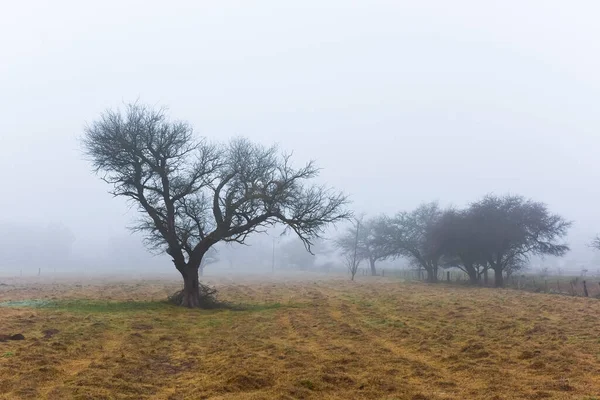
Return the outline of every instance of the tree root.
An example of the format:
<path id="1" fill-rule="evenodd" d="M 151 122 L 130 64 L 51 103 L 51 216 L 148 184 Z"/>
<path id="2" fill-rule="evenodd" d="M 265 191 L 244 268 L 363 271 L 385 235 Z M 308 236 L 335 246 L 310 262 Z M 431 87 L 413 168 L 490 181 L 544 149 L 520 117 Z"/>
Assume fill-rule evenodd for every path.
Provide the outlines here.
<path id="1" fill-rule="evenodd" d="M 205 309 L 210 309 L 221 308 L 225 304 L 217 300 L 217 296 L 218 292 L 217 289 L 210 287 L 210 286 L 199 283 L 199 307 Z M 184 298 L 183 290 L 179 290 L 173 294 L 168 297 L 169 302 L 179 306 L 183 305 L 183 296 Z"/>

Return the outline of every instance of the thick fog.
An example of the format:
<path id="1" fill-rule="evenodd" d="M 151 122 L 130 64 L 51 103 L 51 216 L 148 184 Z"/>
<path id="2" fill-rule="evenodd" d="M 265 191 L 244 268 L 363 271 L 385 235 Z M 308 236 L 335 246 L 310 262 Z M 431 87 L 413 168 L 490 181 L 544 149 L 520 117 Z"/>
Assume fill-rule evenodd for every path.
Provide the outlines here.
<path id="1" fill-rule="evenodd" d="M 220 141 L 240 135 L 265 144 L 279 143 L 282 149 L 293 151 L 298 162 L 316 159 L 323 170 L 318 182 L 325 182 L 351 195 L 353 210 L 373 215 L 411 209 L 423 201 L 439 200 L 442 205 L 462 206 L 490 192 L 520 194 L 547 203 L 552 210 L 575 222 L 569 238 L 573 249 L 564 262 L 576 271 L 598 258 L 586 245 L 600 229 L 600 158 L 597 153 L 600 142 L 600 44 L 599 5 L 592 1 L 332 1 L 132 1 L 37 1 L 4 3 L 0 15 L 0 175 L 2 186 L 0 225 L 0 274 L 36 274 L 39 268 L 63 271 L 173 271 L 168 257 L 148 255 L 140 238 L 125 229 L 136 215 L 124 201 L 107 194 L 108 186 L 93 175 L 79 143 L 85 124 L 93 121 L 104 109 L 139 99 L 145 103 L 168 106 L 173 117 L 190 121 L 198 134 Z M 255 246 L 221 249 L 221 270 L 269 270 L 272 263 L 272 237 L 255 238 Z M 277 238 L 276 249 L 292 237 Z"/>

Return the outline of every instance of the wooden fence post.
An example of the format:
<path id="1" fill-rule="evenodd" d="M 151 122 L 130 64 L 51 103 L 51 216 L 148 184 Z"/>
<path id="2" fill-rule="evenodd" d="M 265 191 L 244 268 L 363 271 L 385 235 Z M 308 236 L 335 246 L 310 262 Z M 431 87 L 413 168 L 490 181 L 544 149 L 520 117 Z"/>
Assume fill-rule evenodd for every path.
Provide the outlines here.
<path id="1" fill-rule="evenodd" d="M 450 271 L 447 271 L 447 282 L 450 282 Z"/>
<path id="2" fill-rule="evenodd" d="M 586 282 L 587 281 L 583 280 L 583 284 L 584 292 L 585 297 L 589 297 L 589 294 L 587 289 Z"/>
<path id="3" fill-rule="evenodd" d="M 545 281 L 545 291 L 547 294 L 548 291 L 548 287 L 547 278 Z"/>

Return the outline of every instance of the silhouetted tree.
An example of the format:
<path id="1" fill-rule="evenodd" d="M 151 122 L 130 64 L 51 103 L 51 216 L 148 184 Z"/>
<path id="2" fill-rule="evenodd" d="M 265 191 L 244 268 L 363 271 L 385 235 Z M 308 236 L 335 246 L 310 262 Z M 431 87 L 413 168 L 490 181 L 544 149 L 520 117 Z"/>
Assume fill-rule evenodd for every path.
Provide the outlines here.
<path id="1" fill-rule="evenodd" d="M 384 253 L 394 257 L 407 257 L 414 264 L 423 268 L 427 273 L 427 281 L 432 282 L 437 282 L 437 275 L 441 257 L 443 253 L 441 247 L 432 240 L 431 232 L 434 228 L 443 214 L 437 203 L 433 202 L 421 205 L 411 212 L 402 212 L 391 218 L 382 218 L 375 225 L 374 231 L 375 243 Z"/>
<path id="2" fill-rule="evenodd" d="M 475 234 L 475 244 L 484 256 L 489 266 L 495 273 L 495 286 L 501 288 L 504 284 L 503 273 L 509 273 L 522 267 L 530 255 L 545 255 L 562 256 L 570 249 L 567 245 L 558 241 L 566 235 L 571 223 L 560 216 L 549 212 L 545 204 L 528 200 L 521 196 L 509 195 L 505 196 L 486 195 L 482 200 L 472 204 L 468 210 Z"/>
<path id="3" fill-rule="evenodd" d="M 474 223 L 472 216 L 468 211 L 462 211 L 450 209 L 443 212 L 433 225 L 428 234 L 428 239 L 437 252 L 443 254 L 443 264 L 447 267 L 457 267 L 466 273 L 469 277 L 469 282 L 476 285 L 479 281 L 481 276 L 487 267 L 487 260 L 478 243 L 479 238 Z"/>
<path id="4" fill-rule="evenodd" d="M 354 220 L 352 229 L 354 230 L 354 237 L 353 246 L 345 248 L 341 248 L 345 259 L 346 265 L 348 269 L 351 276 L 351 280 L 353 281 L 358 270 L 361 260 L 358 250 L 360 230 L 362 224 L 362 220 L 358 218 Z"/>
<path id="5" fill-rule="evenodd" d="M 336 247 L 345 254 L 353 250 L 356 243 L 357 253 L 357 257 L 361 260 L 367 260 L 369 263 L 372 277 L 376 275 L 376 262 L 387 258 L 391 255 L 386 252 L 385 246 L 378 245 L 375 228 L 383 217 L 378 218 L 373 218 L 361 223 L 358 232 L 358 242 L 356 242 L 356 231 L 355 227 L 350 227 L 335 241 Z"/>
<path id="6" fill-rule="evenodd" d="M 591 247 L 597 250 L 600 250 L 600 236 L 596 236 L 592 241 L 590 244 Z"/>
<path id="7" fill-rule="evenodd" d="M 84 142 L 85 151 L 103 180 L 112 185 L 112 195 L 131 199 L 141 212 L 142 217 L 133 229 L 145 233 L 147 246 L 169 253 L 184 282 L 182 295 L 178 297 L 180 306 L 199 307 L 202 301 L 198 270 L 205 255 L 213 245 L 221 241 L 242 243 L 250 235 L 280 222 L 294 231 L 310 252 L 311 240 L 320 236 L 327 225 L 347 218 L 350 214 L 344 209 L 348 199 L 342 194 L 323 187 L 305 183 L 318 175 L 318 169 L 312 161 L 300 168 L 293 168 L 288 154 L 281 155 L 275 146 L 267 147 L 242 139 L 234 139 L 227 145 L 217 145 L 195 137 L 188 123 L 168 120 L 164 109 L 156 110 L 136 103 L 127 106 L 125 112 L 108 110 L 96 121 L 85 129 Z"/>

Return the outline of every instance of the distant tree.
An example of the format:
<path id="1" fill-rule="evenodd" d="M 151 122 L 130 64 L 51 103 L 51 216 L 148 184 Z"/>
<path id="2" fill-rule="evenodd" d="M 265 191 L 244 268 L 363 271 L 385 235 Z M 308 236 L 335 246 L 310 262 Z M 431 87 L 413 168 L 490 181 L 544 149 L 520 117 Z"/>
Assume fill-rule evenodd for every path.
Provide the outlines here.
<path id="1" fill-rule="evenodd" d="M 465 211 L 449 209 L 443 212 L 427 232 L 427 239 L 435 250 L 443 255 L 442 264 L 447 267 L 455 267 L 460 269 L 468 275 L 471 284 L 477 284 L 487 267 L 487 261 L 478 244 L 479 238 L 471 214 Z"/>
<path id="2" fill-rule="evenodd" d="M 521 196 L 508 195 L 504 196 L 487 195 L 481 200 L 471 205 L 468 210 L 476 234 L 478 251 L 485 256 L 488 264 L 495 273 L 495 287 L 502 287 L 504 283 L 503 273 L 510 273 L 515 270 L 522 268 L 529 256 L 536 255 L 542 256 L 546 255 L 563 256 L 569 249 L 568 245 L 559 241 L 566 236 L 571 223 L 560 216 L 549 212 L 545 204 L 526 199 Z"/>
<path id="3" fill-rule="evenodd" d="M 316 260 L 315 254 L 319 251 L 317 250 L 324 247 L 322 241 L 315 241 L 311 248 L 311 252 L 307 252 L 302 242 L 296 238 L 292 238 L 282 242 L 277 251 L 280 255 L 281 263 L 286 267 L 304 270 L 309 270 L 314 268 Z"/>
<path id="4" fill-rule="evenodd" d="M 348 228 L 335 242 L 337 248 L 346 254 L 355 248 L 355 244 L 357 249 L 357 257 L 361 260 L 368 260 L 372 276 L 377 275 L 376 268 L 376 263 L 389 257 L 390 255 L 386 250 L 386 246 L 380 246 L 376 237 L 376 232 L 375 228 L 377 224 L 381 222 L 382 217 L 369 219 L 360 224 L 358 232 L 358 242 L 356 242 L 356 232 L 355 227 Z"/>
<path id="5" fill-rule="evenodd" d="M 202 258 L 199 268 L 199 276 L 203 276 L 204 275 L 204 271 L 207 266 L 211 264 L 217 263 L 219 260 L 218 251 L 213 247 L 211 247 L 205 254 Z"/>
<path id="6" fill-rule="evenodd" d="M 441 258 L 444 250 L 434 241 L 431 233 L 444 213 L 436 202 L 422 204 L 411 212 L 402 212 L 391 218 L 383 218 L 379 220 L 374 229 L 375 245 L 391 257 L 406 257 L 414 264 L 426 270 L 428 282 L 437 282 L 437 276 Z"/>
<path id="7" fill-rule="evenodd" d="M 597 250 L 600 250 L 600 236 L 596 236 L 592 241 L 589 246 Z"/>
<path id="8" fill-rule="evenodd" d="M 351 280 L 353 281 L 358 270 L 361 261 L 361 257 L 358 250 L 359 242 L 360 228 L 361 230 L 362 220 L 357 218 L 353 221 L 354 238 L 354 242 L 351 247 L 341 248 L 344 256 L 346 265 L 351 276 Z"/>
<path id="9" fill-rule="evenodd" d="M 112 194 L 132 201 L 141 212 L 141 220 L 132 228 L 145 234 L 147 245 L 152 249 L 163 251 L 170 255 L 177 270 L 181 273 L 184 283 L 181 295 L 175 297 L 181 306 L 200 307 L 205 297 L 199 282 L 198 271 L 204 257 L 211 247 L 220 241 L 243 243 L 248 236 L 280 223 L 295 232 L 309 250 L 313 239 L 318 238 L 328 224 L 347 219 L 349 215 L 345 208 L 348 199 L 342 194 L 323 187 L 306 183 L 318 175 L 319 170 L 312 161 L 300 168 L 293 168 L 289 155 L 279 153 L 276 147 L 267 147 L 242 139 L 235 139 L 227 145 L 216 145 L 195 137 L 189 124 L 168 119 L 164 109 L 157 110 L 136 103 L 127 106 L 125 112 L 109 110 L 103 113 L 99 119 L 85 129 L 83 141 L 85 151 L 100 177 L 112 186 Z"/>

